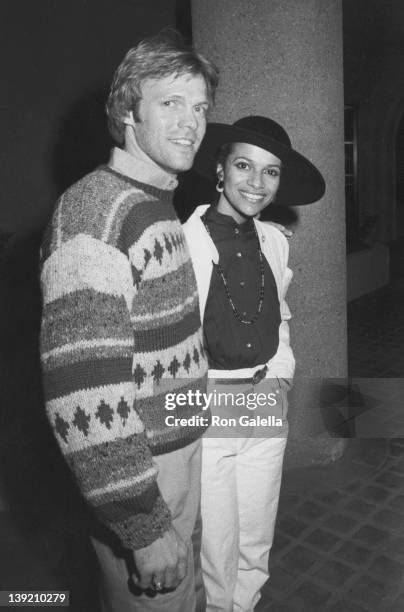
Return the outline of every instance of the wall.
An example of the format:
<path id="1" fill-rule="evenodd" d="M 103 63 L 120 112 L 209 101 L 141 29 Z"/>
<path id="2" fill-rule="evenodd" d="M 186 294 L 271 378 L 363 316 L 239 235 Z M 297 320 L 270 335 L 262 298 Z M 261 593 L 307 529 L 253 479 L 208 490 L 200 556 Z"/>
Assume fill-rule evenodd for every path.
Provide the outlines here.
<path id="1" fill-rule="evenodd" d="M 150 2 L 123 0 L 11 0 L 3 0 L 0 4 L 1 37 L 3 50 L 0 58 L 3 89 L 1 100 L 1 126 L 3 159 L 0 168 L 1 199 L 0 214 L 0 228 L 10 231 L 24 232 L 41 226 L 48 215 L 57 194 L 69 184 L 106 159 L 110 145 L 103 108 L 113 72 L 128 48 L 145 35 L 155 33 L 164 26 L 175 24 L 175 0 L 154 0 Z"/>
<path id="2" fill-rule="evenodd" d="M 379 215 L 377 238 L 386 241 L 394 239 L 396 235 L 396 171 L 395 154 L 396 132 L 404 110 L 404 5 L 401 0 L 343 0 L 344 26 L 344 69 L 345 103 L 358 107 L 359 133 L 358 138 L 359 186 L 359 199 L 361 219 L 373 214 Z"/>
<path id="3" fill-rule="evenodd" d="M 344 377 L 346 372 L 346 280 L 344 182 L 342 34 L 342 6 L 339 0 L 263 0 L 247 3 L 242 0 L 192 0 L 194 41 L 197 47 L 217 63 L 222 73 L 213 120 L 231 122 L 247 114 L 262 114 L 273 118 L 285 126 L 295 147 L 309 157 L 324 173 L 327 189 L 323 200 L 308 206 L 292 208 L 297 220 L 295 237 L 290 241 L 290 265 L 294 272 L 294 278 L 288 293 L 288 302 L 294 315 L 291 324 L 292 344 L 297 358 L 296 383 L 291 396 L 291 435 L 288 447 L 288 465 L 299 465 L 333 460 L 343 451 L 344 442 L 328 435 L 320 405 L 318 379 Z"/>

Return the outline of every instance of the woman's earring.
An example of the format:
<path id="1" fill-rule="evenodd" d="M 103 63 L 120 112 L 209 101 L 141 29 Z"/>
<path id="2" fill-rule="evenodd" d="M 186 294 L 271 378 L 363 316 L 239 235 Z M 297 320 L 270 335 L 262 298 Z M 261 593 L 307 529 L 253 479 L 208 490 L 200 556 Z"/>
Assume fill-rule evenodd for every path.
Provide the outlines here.
<path id="1" fill-rule="evenodd" d="M 224 182 L 223 178 L 218 178 L 218 181 L 216 185 L 216 190 L 220 193 L 222 193 L 224 189 Z"/>

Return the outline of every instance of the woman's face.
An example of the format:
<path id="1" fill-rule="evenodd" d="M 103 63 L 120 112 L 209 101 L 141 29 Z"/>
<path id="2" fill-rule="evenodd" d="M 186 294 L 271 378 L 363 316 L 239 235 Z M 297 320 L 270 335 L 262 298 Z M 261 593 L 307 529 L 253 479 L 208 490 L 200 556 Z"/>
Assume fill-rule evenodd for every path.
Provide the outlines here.
<path id="1" fill-rule="evenodd" d="M 234 143 L 223 165 L 218 163 L 217 171 L 218 177 L 224 180 L 224 189 L 220 196 L 217 208 L 219 212 L 232 216 L 238 223 L 242 223 L 251 217 L 255 217 L 273 201 L 279 187 L 281 170 L 281 163 L 280 159 L 268 151 L 257 146 L 245 143 Z"/>

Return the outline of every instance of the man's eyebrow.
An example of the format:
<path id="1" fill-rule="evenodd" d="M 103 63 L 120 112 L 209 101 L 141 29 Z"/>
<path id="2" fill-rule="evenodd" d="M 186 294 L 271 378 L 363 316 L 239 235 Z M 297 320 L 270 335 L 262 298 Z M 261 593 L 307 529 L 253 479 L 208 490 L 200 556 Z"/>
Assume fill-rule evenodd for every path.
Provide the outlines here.
<path id="1" fill-rule="evenodd" d="M 162 93 L 160 97 L 163 99 L 166 98 L 170 98 L 185 99 L 186 96 L 180 93 L 173 92 L 171 93 Z M 195 105 L 199 105 L 201 106 L 203 105 L 210 106 L 210 101 L 206 98 L 203 99 L 203 100 L 195 102 Z"/>
<path id="2" fill-rule="evenodd" d="M 204 98 L 195 102 L 196 105 L 205 105 L 209 106 L 210 104 L 210 102 L 208 98 Z"/>

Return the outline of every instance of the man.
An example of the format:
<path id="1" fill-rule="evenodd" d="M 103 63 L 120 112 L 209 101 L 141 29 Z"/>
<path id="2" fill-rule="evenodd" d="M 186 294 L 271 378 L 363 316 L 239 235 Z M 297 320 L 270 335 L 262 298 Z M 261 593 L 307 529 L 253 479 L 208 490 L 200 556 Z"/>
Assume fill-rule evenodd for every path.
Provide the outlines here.
<path id="1" fill-rule="evenodd" d="M 210 421 L 196 406 L 178 407 L 178 417 L 201 416 L 197 427 L 167 426 L 163 382 L 170 381 L 170 391 L 204 388 L 207 366 L 203 350 L 196 283 L 183 232 L 171 202 L 177 173 L 189 169 L 205 132 L 207 111 L 213 102 L 218 76 L 214 65 L 172 37 L 161 36 L 144 41 L 129 51 L 116 72 L 107 104 L 110 132 L 120 147 L 114 148 L 108 165 L 102 166 L 76 183 L 61 196 L 43 241 L 41 279 L 44 302 L 41 348 L 47 414 L 59 444 L 86 499 L 99 521 L 117 536 L 117 550 L 97 537 L 92 539 L 100 562 L 102 610 L 125 612 L 129 610 L 164 610 L 190 612 L 195 608 L 191 538 L 199 504 L 201 436 Z M 133 573 L 124 562 L 124 550 L 132 551 L 135 565 Z M 129 590 L 132 580 L 137 588 Z"/>

